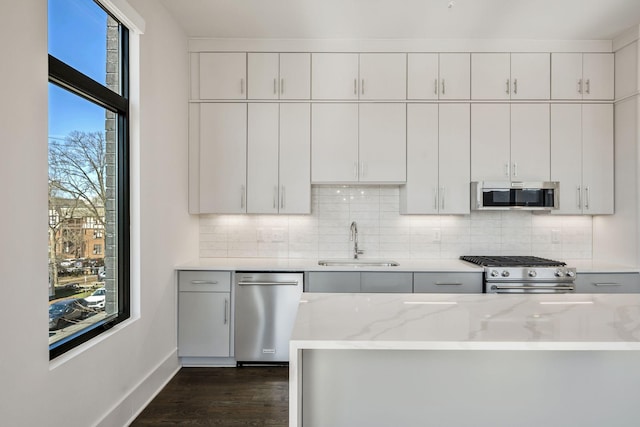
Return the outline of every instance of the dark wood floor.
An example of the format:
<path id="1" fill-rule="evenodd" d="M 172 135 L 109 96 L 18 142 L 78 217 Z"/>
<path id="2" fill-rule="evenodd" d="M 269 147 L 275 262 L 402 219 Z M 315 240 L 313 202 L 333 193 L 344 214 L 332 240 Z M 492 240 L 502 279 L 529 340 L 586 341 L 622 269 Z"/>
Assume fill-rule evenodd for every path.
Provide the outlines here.
<path id="1" fill-rule="evenodd" d="M 178 425 L 201 426 L 288 426 L 288 367 L 268 367 L 214 368 L 182 368 L 170 382 L 138 417 L 130 426 L 169 426 Z"/>

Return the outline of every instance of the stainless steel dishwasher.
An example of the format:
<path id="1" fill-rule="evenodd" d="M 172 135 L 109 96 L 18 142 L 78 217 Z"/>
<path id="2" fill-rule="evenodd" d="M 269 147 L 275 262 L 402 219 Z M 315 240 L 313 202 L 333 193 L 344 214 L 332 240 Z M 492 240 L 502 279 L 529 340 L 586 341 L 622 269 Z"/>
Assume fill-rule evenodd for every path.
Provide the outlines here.
<path id="1" fill-rule="evenodd" d="M 295 319 L 300 298 L 303 291 L 303 273 L 236 272 L 235 285 L 235 358 L 238 365 L 256 363 L 283 363 L 289 361 L 289 343 Z"/>

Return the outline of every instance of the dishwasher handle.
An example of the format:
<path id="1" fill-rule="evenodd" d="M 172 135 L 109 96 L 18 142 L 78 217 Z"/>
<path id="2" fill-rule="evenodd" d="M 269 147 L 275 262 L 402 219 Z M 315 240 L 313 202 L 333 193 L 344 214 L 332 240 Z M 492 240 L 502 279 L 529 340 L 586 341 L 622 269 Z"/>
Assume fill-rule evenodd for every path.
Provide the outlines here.
<path id="1" fill-rule="evenodd" d="M 241 281 L 237 283 L 240 286 L 250 286 L 254 285 L 265 286 L 278 286 L 282 285 L 293 286 L 297 286 L 299 283 L 299 281 Z"/>

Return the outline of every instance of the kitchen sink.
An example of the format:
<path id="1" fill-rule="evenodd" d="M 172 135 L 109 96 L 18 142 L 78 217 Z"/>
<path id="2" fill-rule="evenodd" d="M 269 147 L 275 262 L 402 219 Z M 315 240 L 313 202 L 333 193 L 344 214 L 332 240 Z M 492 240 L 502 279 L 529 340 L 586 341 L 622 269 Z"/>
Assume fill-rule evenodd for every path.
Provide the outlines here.
<path id="1" fill-rule="evenodd" d="M 317 262 L 321 266 L 352 266 L 354 267 L 361 266 L 393 267 L 401 265 L 398 262 L 386 260 L 364 259 L 334 259 L 330 260 L 321 260 Z"/>

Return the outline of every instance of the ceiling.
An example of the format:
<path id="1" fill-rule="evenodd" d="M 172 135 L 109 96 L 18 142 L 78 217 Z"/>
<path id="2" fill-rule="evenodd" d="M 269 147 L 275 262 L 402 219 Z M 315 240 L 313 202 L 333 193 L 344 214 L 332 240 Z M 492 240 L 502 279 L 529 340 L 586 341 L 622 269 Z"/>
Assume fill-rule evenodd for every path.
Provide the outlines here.
<path id="1" fill-rule="evenodd" d="M 640 24 L 640 0 L 250 0 L 161 0 L 189 37 L 222 38 L 317 39 L 520 39 L 546 40 L 610 40 L 631 26 Z"/>

